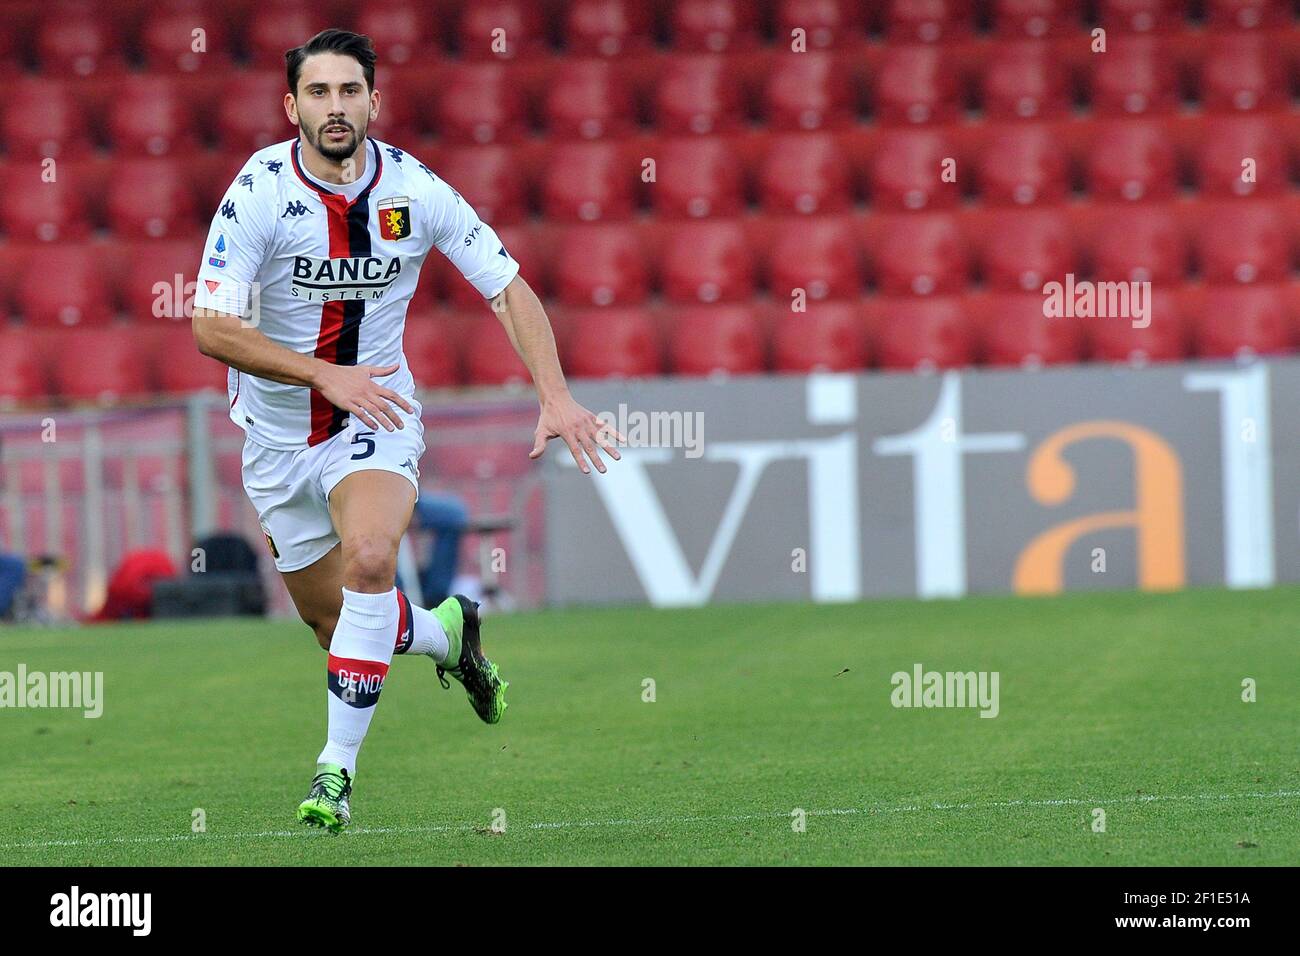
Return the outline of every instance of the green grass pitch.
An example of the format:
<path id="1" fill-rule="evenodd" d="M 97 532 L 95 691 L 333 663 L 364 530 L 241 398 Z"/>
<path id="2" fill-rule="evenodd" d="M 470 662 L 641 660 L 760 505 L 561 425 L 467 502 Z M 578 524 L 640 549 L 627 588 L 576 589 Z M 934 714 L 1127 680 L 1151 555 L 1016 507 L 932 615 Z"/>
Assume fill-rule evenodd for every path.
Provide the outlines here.
<path id="1" fill-rule="evenodd" d="M 958 601 L 555 611 L 486 618 L 484 646 L 511 682 L 509 711 L 498 727 L 479 723 L 458 686 L 442 691 L 430 660 L 396 658 L 359 762 L 351 830 L 340 836 L 299 829 L 292 816 L 309 783 L 325 729 L 325 656 L 297 622 L 213 621 L 50 631 L 0 629 L 0 671 L 103 671 L 105 707 L 99 720 L 57 709 L 0 709 L 0 859 L 9 864 L 131 865 L 530 864 L 1294 864 L 1300 834 L 1300 588 L 1256 592 L 1072 595 L 1049 599 L 975 598 Z M 1000 672 L 1000 715 L 986 720 L 972 710 L 893 708 L 890 675 L 920 662 L 926 669 Z M 1244 678 L 1257 681 L 1257 701 L 1242 702 Z M 1105 832 L 1093 832 L 1094 807 L 1106 811 Z M 655 701 L 643 701 L 644 679 L 654 679 Z M 793 826 L 796 807 L 807 815 L 803 833 Z"/>

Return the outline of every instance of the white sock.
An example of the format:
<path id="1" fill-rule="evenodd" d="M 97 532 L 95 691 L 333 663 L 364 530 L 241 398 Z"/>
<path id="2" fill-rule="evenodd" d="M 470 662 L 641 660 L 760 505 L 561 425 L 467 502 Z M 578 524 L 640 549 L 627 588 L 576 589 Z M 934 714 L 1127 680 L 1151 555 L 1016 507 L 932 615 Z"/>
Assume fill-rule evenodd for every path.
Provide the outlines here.
<path id="1" fill-rule="evenodd" d="M 443 663 L 449 650 L 449 642 L 442 624 L 432 611 L 411 603 L 404 592 L 398 591 L 399 609 L 397 637 L 395 654 L 421 654 L 429 656 L 439 663 Z"/>
<path id="2" fill-rule="evenodd" d="M 339 764 L 355 776 L 355 765 L 358 751 L 369 727 L 394 651 L 394 635 L 398 621 L 398 601 L 396 588 L 377 594 L 356 592 L 343 588 L 343 605 L 330 647 L 327 669 L 328 738 L 317 762 Z"/>

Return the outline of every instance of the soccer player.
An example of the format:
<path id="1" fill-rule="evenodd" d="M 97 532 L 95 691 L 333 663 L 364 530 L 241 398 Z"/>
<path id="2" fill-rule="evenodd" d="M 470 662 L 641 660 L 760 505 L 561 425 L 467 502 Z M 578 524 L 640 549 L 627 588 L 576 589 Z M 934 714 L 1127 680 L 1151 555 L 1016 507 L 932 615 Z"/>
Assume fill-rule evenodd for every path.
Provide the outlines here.
<path id="1" fill-rule="evenodd" d="M 307 798 L 297 807 L 298 820 L 337 833 L 350 823 L 349 800 L 359 752 L 395 653 L 432 656 L 444 690 L 447 674 L 461 683 L 478 717 L 492 725 L 504 714 L 506 682 L 481 650 L 477 604 L 456 594 L 431 610 L 413 605 L 395 586 L 396 552 L 418 496 L 418 464 L 424 449 L 419 404 L 401 344 L 405 317 L 425 256 L 436 246 L 491 304 L 535 383 L 541 408 L 530 458 L 539 458 L 549 439 L 561 437 L 583 473 L 606 471 L 598 447 L 617 460 L 619 435 L 570 397 L 545 312 L 494 231 L 452 187 L 412 155 L 366 135 L 382 104 L 373 80 L 376 56 L 368 37 L 329 28 L 286 54 L 288 87 L 283 107 L 298 136 L 255 152 L 229 187 L 213 219 L 198 275 L 192 327 L 199 350 L 229 365 L 230 416 L 246 433 L 241 477 L 298 613 L 327 653 L 328 733 Z"/>

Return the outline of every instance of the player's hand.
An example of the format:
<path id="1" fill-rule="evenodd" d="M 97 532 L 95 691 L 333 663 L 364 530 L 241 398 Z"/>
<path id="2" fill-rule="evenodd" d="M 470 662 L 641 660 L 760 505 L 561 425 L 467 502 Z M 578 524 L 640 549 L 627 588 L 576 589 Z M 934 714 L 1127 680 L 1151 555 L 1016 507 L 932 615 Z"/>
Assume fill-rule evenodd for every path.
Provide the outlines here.
<path id="1" fill-rule="evenodd" d="M 401 395 L 374 382 L 372 378 L 390 375 L 398 369 L 400 365 L 381 367 L 365 365 L 341 366 L 322 362 L 314 388 L 335 407 L 355 415 L 370 428 L 377 430 L 381 426 L 390 432 L 404 427 L 403 421 L 391 405 L 396 405 L 413 415 L 414 409 Z"/>
<path id="2" fill-rule="evenodd" d="M 558 437 L 563 439 L 583 474 L 591 474 L 584 452 L 601 474 L 606 473 L 606 467 L 596 447 L 604 449 L 615 461 L 621 457 L 618 451 L 610 442 L 610 437 L 620 442 L 625 441 L 625 437 L 566 394 L 560 397 L 543 403 L 535 436 L 535 444 L 529 455 L 530 459 L 537 459 L 543 454 L 547 440 Z"/>

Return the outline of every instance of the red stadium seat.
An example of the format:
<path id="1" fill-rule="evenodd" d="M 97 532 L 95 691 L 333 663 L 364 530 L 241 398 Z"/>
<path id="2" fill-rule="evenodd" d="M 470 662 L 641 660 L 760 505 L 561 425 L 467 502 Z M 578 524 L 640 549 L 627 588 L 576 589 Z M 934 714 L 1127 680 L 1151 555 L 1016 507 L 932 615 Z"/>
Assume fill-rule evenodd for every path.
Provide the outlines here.
<path id="1" fill-rule="evenodd" d="M 589 221 L 630 218 L 634 209 L 634 178 L 629 172 L 637 167 L 627 160 L 622 149 L 616 145 L 603 141 L 591 142 L 578 141 L 556 145 L 546 166 L 542 186 L 542 214 L 552 221 Z"/>
<path id="2" fill-rule="evenodd" d="M 676 0 L 671 15 L 672 46 L 677 50 L 717 53 L 751 49 L 759 45 L 761 39 L 757 27 L 756 11 L 753 3 L 748 0 Z"/>
<path id="3" fill-rule="evenodd" d="M 289 122 L 284 111 L 283 102 L 287 81 L 283 71 L 266 70 L 257 72 L 232 72 L 222 88 L 222 95 L 218 97 L 216 123 L 221 144 L 226 150 L 245 155 L 269 145 L 296 137 L 299 131 Z"/>
<path id="4" fill-rule="evenodd" d="M 40 267 L 30 269 L 19 281 L 16 291 L 16 306 L 29 325 L 50 327 L 105 324 L 113 317 L 112 295 L 103 259 L 103 247 L 88 243 L 53 245 L 40 251 L 32 264 Z"/>
<path id="5" fill-rule="evenodd" d="M 1284 353 L 1292 348 L 1294 338 L 1284 295 L 1277 287 L 1262 286 L 1254 288 L 1211 287 L 1207 291 L 1202 311 L 1194 319 L 1194 334 L 1196 354 L 1208 358 L 1243 357 L 1252 355 Z"/>
<path id="6" fill-rule="evenodd" d="M 781 303 L 790 303 L 796 290 L 803 289 L 808 301 L 857 297 L 861 291 L 863 280 L 858 238 L 848 217 L 817 216 L 790 220 L 782 224 L 767 254 L 768 286 L 774 299 Z"/>
<path id="7" fill-rule="evenodd" d="M 124 333 L 122 329 L 105 327 L 69 329 L 58 332 L 51 347 L 59 358 L 51 363 L 52 380 L 57 393 L 68 400 L 107 402 L 146 395 L 150 392 L 148 362 L 148 348 L 138 338 Z"/>
<path id="8" fill-rule="evenodd" d="M 866 368 L 868 355 L 865 326 L 855 302 L 818 302 L 809 305 L 806 312 L 780 311 L 774 334 L 774 367 L 776 371 L 803 373 L 818 371 L 850 371 Z"/>
<path id="9" fill-rule="evenodd" d="M 880 122 L 886 124 L 917 124 L 949 122 L 958 118 L 960 107 L 956 73 L 948 62 L 949 55 L 944 48 L 928 46 L 886 46 L 876 76 L 874 95 L 874 110 Z"/>
<path id="10" fill-rule="evenodd" d="M 1048 43 L 1028 42 L 995 43 L 983 72 L 982 87 L 984 108 L 989 119 L 1022 119 L 1059 117 L 1068 114 L 1071 105 L 1067 70 Z"/>
<path id="11" fill-rule="evenodd" d="M 49 391 L 46 338 L 31 329 L 10 327 L 0 323 L 0 333 L 3 337 L 5 347 L 0 350 L 0 408 L 18 402 L 30 402 L 44 397 Z"/>
<path id="12" fill-rule="evenodd" d="M 448 70 L 438 92 L 435 104 L 435 132 L 452 142 L 477 143 L 511 142 L 522 138 L 527 131 L 522 93 L 517 82 L 512 81 L 506 67 L 499 63 L 463 63 Z"/>
<path id="13" fill-rule="evenodd" d="M 768 212 L 810 214 L 846 211 L 852 204 L 851 170 L 848 161 L 831 135 L 814 134 L 788 134 L 775 136 L 759 170 L 759 190 L 763 206 Z"/>
<path id="14" fill-rule="evenodd" d="M 849 76 L 838 64 L 833 53 L 814 51 L 805 53 L 782 53 L 776 56 L 766 80 L 764 92 L 764 112 L 771 127 L 778 130 L 815 130 L 842 126 L 852 121 L 854 114 L 853 96 Z"/>
<path id="15" fill-rule="evenodd" d="M 874 249 L 872 257 L 877 284 L 884 295 L 946 295 L 962 291 L 968 282 L 970 269 L 970 254 L 965 240 L 953 218 L 945 214 L 910 215 L 892 216 L 890 222 L 879 232 L 879 248 Z"/>
<path id="16" fill-rule="evenodd" d="M 165 394 L 185 394 L 206 390 L 227 394 L 229 366 L 200 352 L 196 346 L 190 325 L 187 321 L 183 326 L 151 329 L 143 339 L 151 349 L 153 378 L 159 391 Z"/>
<path id="17" fill-rule="evenodd" d="M 1199 185 L 1203 194 L 1216 197 L 1235 196 L 1278 195 L 1286 190 L 1289 182 L 1289 166 L 1286 143 L 1275 125 L 1266 118 L 1251 116 L 1235 116 L 1216 119 L 1196 148 L 1196 163 Z"/>
<path id="18" fill-rule="evenodd" d="M 76 158 L 90 152 L 90 141 L 87 135 L 88 126 L 81 107 L 65 83 L 55 80 L 23 78 L 11 84 L 0 112 L 0 134 L 10 159 Z"/>
<path id="19" fill-rule="evenodd" d="M 956 157 L 954 146 L 938 133 L 918 130 L 892 133 L 883 137 L 869 163 L 868 174 L 872 203 L 886 209 L 913 210 L 954 208 L 960 199 L 960 187 L 956 181 L 955 166 L 945 167 L 945 161 Z M 952 181 L 944 181 L 945 168 L 953 169 Z"/>
<path id="20" fill-rule="evenodd" d="M 1292 254 L 1286 220 L 1281 211 L 1272 205 L 1252 203 L 1204 203 L 1199 211 L 1201 225 L 1198 231 L 1197 249 L 1201 272 L 1207 281 L 1214 283 L 1252 283 L 1278 281 L 1286 278 L 1290 271 Z"/>
<path id="21" fill-rule="evenodd" d="M 490 313 L 476 318 L 470 322 L 465 349 L 466 370 L 468 383 L 474 385 L 524 385 L 530 381 L 528 369 L 515 351 L 499 319 Z"/>
<path id="22" fill-rule="evenodd" d="M 1181 25 L 1182 5 L 1171 0 L 1100 0 L 1100 23 L 1104 28 L 1120 32 L 1143 33 L 1168 29 Z"/>
<path id="23" fill-rule="evenodd" d="M 1093 360 L 1143 365 L 1150 362 L 1177 361 L 1187 357 L 1190 340 L 1190 330 L 1174 296 L 1164 292 L 1155 292 L 1150 303 L 1149 322 L 1143 327 L 1134 325 L 1135 317 L 1089 318 L 1087 330 Z"/>
<path id="24" fill-rule="evenodd" d="M 1036 39 L 1052 36 L 1060 36 L 1077 31 L 1082 27 L 1079 0 L 995 0 L 992 4 L 993 19 L 997 33 L 1009 37 L 1027 37 Z"/>
<path id="25" fill-rule="evenodd" d="M 472 205 L 483 221 L 493 225 L 521 222 L 528 217 L 526 184 L 520 172 L 518 163 L 508 146 L 454 146 L 440 153 L 438 161 L 432 168 L 433 172 L 450 184 Z"/>
<path id="26" fill-rule="evenodd" d="M 1209 26 L 1216 28 L 1232 28 L 1249 29 L 1284 25 L 1290 15 L 1287 3 L 1283 0 L 1209 0 L 1207 7 Z"/>
<path id="27" fill-rule="evenodd" d="M 564 231 L 559 241 L 555 265 L 555 289 L 561 301 L 573 305 L 606 305 L 639 303 L 645 299 L 648 289 L 648 272 L 645 251 L 634 230 L 624 224 L 591 224 L 572 227 Z"/>
<path id="28" fill-rule="evenodd" d="M 1162 48 L 1155 37 L 1147 36 L 1120 37 L 1113 38 L 1106 53 L 1093 55 L 1090 59 L 1090 96 L 1092 107 L 1098 116 L 1130 116 L 1172 112 L 1178 105 L 1177 81 L 1170 55 Z"/>
<path id="29" fill-rule="evenodd" d="M 457 386 L 460 382 L 460 368 L 461 360 L 460 339 L 456 325 L 446 314 L 439 312 L 408 312 L 403 335 L 403 350 L 418 388 L 444 388 Z"/>
<path id="30" fill-rule="evenodd" d="M 1107 280 L 1156 282 L 1162 285 L 1182 281 L 1187 268 L 1188 244 L 1177 219 L 1168 210 L 1138 206 L 1126 206 L 1108 212 L 1098 224 L 1098 235 L 1093 253 L 1094 271 L 1099 279 Z"/>
<path id="31" fill-rule="evenodd" d="M 658 157 L 655 181 L 650 187 L 657 216 L 664 218 L 700 218 L 738 215 L 744 207 L 742 171 L 736 161 L 735 155 L 724 139 L 717 137 L 685 137 L 665 140 L 656 152 Z"/>
<path id="32" fill-rule="evenodd" d="M 429 112 L 428 103 L 430 94 L 418 85 L 420 76 L 419 69 L 408 69 L 399 74 L 389 68 L 381 66 L 375 72 L 375 89 L 380 92 L 381 106 L 378 118 L 369 126 L 369 135 L 390 143 L 404 143 L 424 134 Z"/>
<path id="33" fill-rule="evenodd" d="M 1209 52 L 1201 68 L 1201 102 L 1205 109 L 1211 111 L 1242 111 L 1281 108 L 1289 103 L 1286 62 L 1277 49 L 1258 33 L 1246 32 L 1228 32 L 1211 36 Z"/>
<path id="34" fill-rule="evenodd" d="M 889 0 L 885 15 L 887 35 L 890 41 L 906 43 L 916 42 L 935 43 L 968 36 L 971 31 L 972 6 L 969 0 Z"/>
<path id="35" fill-rule="evenodd" d="M 671 325 L 670 350 L 672 371 L 678 375 L 699 376 L 722 374 L 749 374 L 764 371 L 765 351 L 761 328 L 749 304 L 727 304 L 685 308 L 673 314 Z"/>
<path id="36" fill-rule="evenodd" d="M 1069 159 L 1058 137 L 1039 125 L 1015 125 L 998 130 L 987 143 L 979 158 L 977 171 L 982 198 L 989 205 L 1030 205 L 1064 202 L 1069 192 Z"/>
<path id="37" fill-rule="evenodd" d="M 649 7 L 635 0 L 574 0 L 568 6 L 565 27 L 566 49 L 576 54 L 615 57 L 646 50 L 651 47 Z"/>
<path id="38" fill-rule="evenodd" d="M 581 378 L 632 377 L 655 376 L 662 372 L 661 346 L 656 324 L 644 308 L 583 309 L 572 316 L 565 367 L 568 374 Z"/>
<path id="39" fill-rule="evenodd" d="M 164 159 L 124 160 L 118 164 L 108 187 L 107 206 L 109 219 L 115 233 L 125 237 L 157 239 L 182 235 L 200 228 L 192 185 L 180 163 Z"/>
<path id="40" fill-rule="evenodd" d="M 194 125 L 195 113 L 191 104 L 182 98 L 165 75 L 146 77 L 131 77 L 120 85 L 109 109 L 107 127 L 115 151 L 120 155 L 161 156 L 184 149 L 193 149 L 198 145 Z"/>
<path id="41" fill-rule="evenodd" d="M 1135 121 L 1121 121 L 1098 128 L 1095 142 L 1086 152 L 1086 175 L 1094 198 L 1137 200 L 1172 197 L 1177 191 L 1177 163 L 1173 147 L 1159 126 Z"/>
<path id="42" fill-rule="evenodd" d="M 472 4 L 464 5 L 457 32 L 459 52 L 467 59 L 492 60 L 511 59 L 543 52 L 548 48 L 539 5 L 529 0 L 477 0 Z"/>
<path id="43" fill-rule="evenodd" d="M 1040 292 L 1047 281 L 1063 281 L 1066 273 L 1077 272 L 1077 252 L 1067 223 L 1056 211 L 1018 210 L 1001 213 L 989 226 L 982 242 L 978 244 L 985 281 L 991 289 L 1003 291 Z"/>
<path id="44" fill-rule="evenodd" d="M 634 129 L 634 109 L 630 92 L 610 60 L 592 58 L 585 60 L 563 60 L 547 86 L 544 108 L 545 123 L 551 135 L 594 139 L 628 134 Z"/>
<path id="45" fill-rule="evenodd" d="M 426 63 L 442 52 L 427 17 L 427 6 L 410 0 L 369 0 L 357 8 L 356 32 L 369 36 L 381 62 L 400 66 L 412 62 Z"/>
<path id="46" fill-rule="evenodd" d="M 776 35 L 783 43 L 792 42 L 796 28 L 802 30 L 807 50 L 841 48 L 865 40 L 860 5 L 852 0 L 779 0 L 776 7 Z"/>
<path id="47" fill-rule="evenodd" d="M 300 0 L 260 0 L 250 8 L 244 31 L 244 41 L 254 69 L 278 69 L 284 84 L 285 51 L 330 25 L 330 18 L 313 11 L 311 4 Z"/>
<path id="48" fill-rule="evenodd" d="M 670 301 L 682 303 L 709 303 L 746 301 L 753 295 L 755 268 L 754 256 L 741 220 L 702 220 L 671 224 L 665 240 L 661 264 L 663 292 Z"/>
<path id="49" fill-rule="evenodd" d="M 65 75 L 88 76 L 110 68 L 119 68 L 124 64 L 117 45 L 118 37 L 103 17 L 96 16 L 95 5 L 87 0 L 65 1 L 53 5 L 42 15 L 36 42 L 42 73 L 52 76 Z"/>
<path id="50" fill-rule="evenodd" d="M 206 233 L 199 233 L 190 240 L 140 242 L 133 247 L 118 290 L 124 310 L 129 318 L 135 322 L 161 324 L 182 324 L 188 329 L 192 318 L 192 298 L 199 268 L 205 254 Z M 185 310 L 187 300 L 190 308 Z"/>
<path id="51" fill-rule="evenodd" d="M 229 69 L 231 63 L 226 32 L 227 15 L 204 0 L 167 0 L 161 3 L 150 5 L 148 13 L 140 28 L 139 45 L 149 71 L 192 73 Z"/>
<path id="52" fill-rule="evenodd" d="M 1045 298 L 1040 294 L 999 294 L 992 296 L 975 312 L 985 362 L 994 365 L 1019 365 L 1032 367 L 1080 361 L 1084 351 L 1083 320 L 1071 317 L 1048 317 L 1044 314 Z"/>
<path id="53" fill-rule="evenodd" d="M 973 330 L 960 298 L 904 298 L 879 300 L 871 304 L 880 314 L 875 342 L 875 350 L 880 366 L 890 369 L 927 370 L 967 366 L 974 362 L 975 350 Z"/>
<path id="54" fill-rule="evenodd" d="M 57 242 L 88 237 L 91 225 L 86 217 L 85 188 L 74 171 L 62 166 L 58 178 L 51 182 L 42 182 L 38 175 L 15 176 L 9 168 L 4 190 L 0 190 L 0 223 L 9 240 L 20 241 L 35 239 L 44 242 Z"/>
<path id="55" fill-rule="evenodd" d="M 739 129 L 743 120 L 740 90 L 736 76 L 727 69 L 725 58 L 711 55 L 684 55 L 670 57 L 655 91 L 655 108 L 659 132 L 666 134 L 684 133 L 707 134 Z"/>

